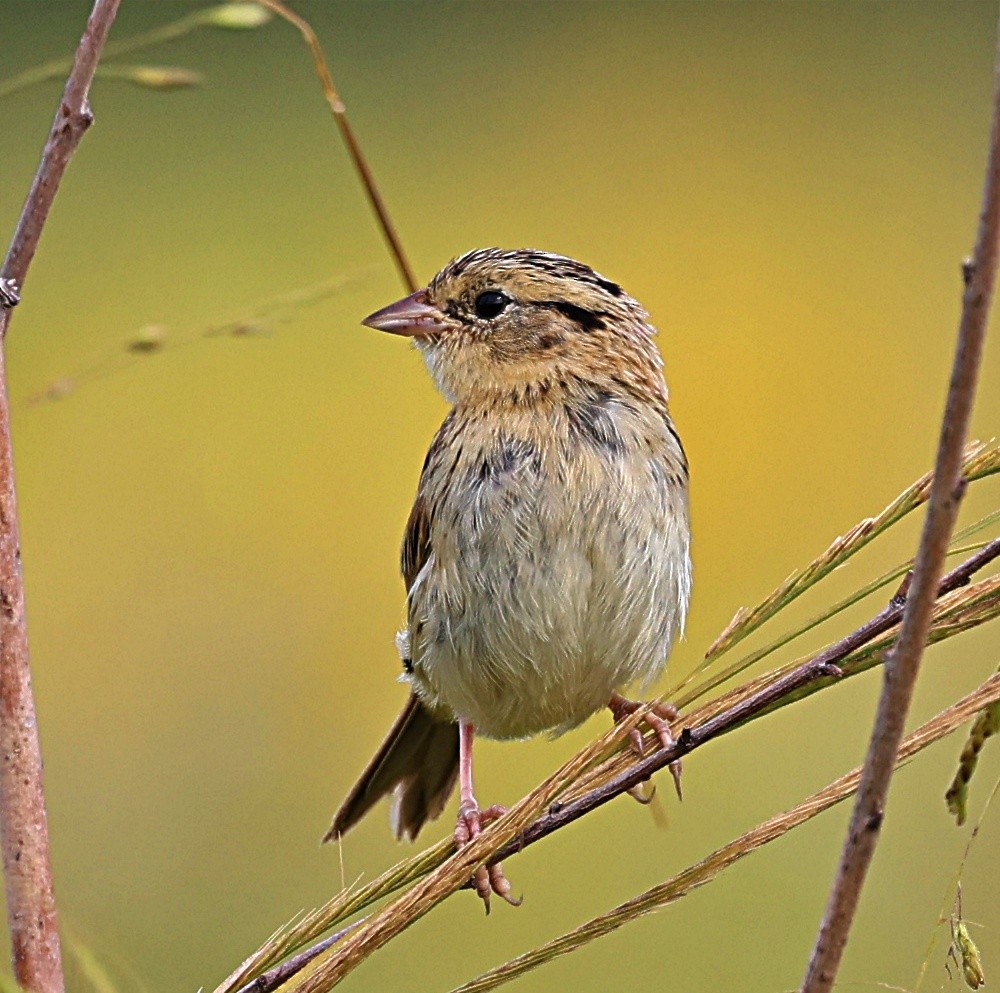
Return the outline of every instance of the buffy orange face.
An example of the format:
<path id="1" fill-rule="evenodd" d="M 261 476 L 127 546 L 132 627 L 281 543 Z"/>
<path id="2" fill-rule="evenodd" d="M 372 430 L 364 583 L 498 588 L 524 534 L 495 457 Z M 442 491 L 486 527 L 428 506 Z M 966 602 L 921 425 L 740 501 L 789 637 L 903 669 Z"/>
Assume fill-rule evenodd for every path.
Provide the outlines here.
<path id="1" fill-rule="evenodd" d="M 660 359 L 652 339 L 655 333 L 643 308 L 618 285 L 573 260 L 540 252 L 487 249 L 469 253 L 447 265 L 427 287 L 367 317 L 365 325 L 414 338 L 444 394 L 453 399 L 469 399 L 519 387 L 532 393 L 557 387 L 561 380 L 582 376 L 596 382 L 617 374 L 654 400 L 665 396 Z"/>

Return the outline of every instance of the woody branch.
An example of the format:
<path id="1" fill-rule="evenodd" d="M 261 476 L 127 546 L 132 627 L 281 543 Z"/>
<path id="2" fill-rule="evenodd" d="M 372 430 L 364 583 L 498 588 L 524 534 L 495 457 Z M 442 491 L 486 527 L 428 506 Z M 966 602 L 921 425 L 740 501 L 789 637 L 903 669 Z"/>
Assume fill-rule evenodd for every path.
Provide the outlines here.
<path id="1" fill-rule="evenodd" d="M 93 120 L 87 96 L 101 53 L 121 0 L 96 0 L 82 37 L 37 170 L 0 273 L 0 759 L 0 834 L 14 972 L 18 983 L 32 993 L 62 993 L 64 987 L 36 712 L 33 695 L 28 645 L 6 371 L 5 342 L 10 320 L 63 174 L 79 142 Z"/>

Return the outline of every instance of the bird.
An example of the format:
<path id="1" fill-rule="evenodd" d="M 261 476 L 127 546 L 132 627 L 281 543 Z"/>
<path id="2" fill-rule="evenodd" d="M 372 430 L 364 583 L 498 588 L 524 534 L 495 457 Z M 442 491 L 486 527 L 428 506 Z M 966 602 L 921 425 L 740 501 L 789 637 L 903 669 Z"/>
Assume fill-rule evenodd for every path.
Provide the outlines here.
<path id="1" fill-rule="evenodd" d="M 566 256 L 530 249 L 483 248 L 450 261 L 425 287 L 363 319 L 364 326 L 411 338 L 450 408 L 427 453 L 403 537 L 401 563 L 407 594 L 407 623 L 396 639 L 409 697 L 388 735 L 335 815 L 324 841 L 340 838 L 383 797 L 392 795 L 391 822 L 396 838 L 414 839 L 425 823 L 441 814 L 458 780 L 460 800 L 454 838 L 459 849 L 505 810 L 500 805 L 481 809 L 474 790 L 471 759 L 474 737 L 505 740 L 565 732 L 607 707 L 618 723 L 640 706 L 623 694 L 632 685 L 643 691 L 663 673 L 673 644 L 683 629 L 692 587 L 687 457 L 671 416 L 663 367 L 649 315 L 617 282 Z M 491 892 L 517 905 L 501 865 L 478 868 L 472 881 L 488 912 Z M 643 717 L 663 747 L 672 745 L 670 704 L 658 704 Z"/>

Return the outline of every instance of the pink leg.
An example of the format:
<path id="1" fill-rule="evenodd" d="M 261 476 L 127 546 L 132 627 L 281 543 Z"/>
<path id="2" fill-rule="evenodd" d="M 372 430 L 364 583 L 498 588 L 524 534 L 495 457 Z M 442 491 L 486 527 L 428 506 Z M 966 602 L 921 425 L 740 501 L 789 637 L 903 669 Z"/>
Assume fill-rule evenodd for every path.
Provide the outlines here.
<path id="1" fill-rule="evenodd" d="M 669 721 L 678 718 L 678 710 L 669 703 L 658 703 L 643 717 L 640 723 L 644 724 L 655 732 L 663 748 L 671 747 L 676 743 L 670 727 Z M 614 691 L 611 696 L 608 705 L 617 724 L 644 705 L 631 701 Z M 678 797 L 682 799 L 681 784 L 681 762 L 677 760 L 669 764 L 669 769 L 673 778 Z M 643 753 L 643 737 L 637 726 L 629 735 L 634 749 L 641 757 Z"/>
<path id="2" fill-rule="evenodd" d="M 472 770 L 472 746 L 474 738 L 474 726 L 470 723 L 459 720 L 459 771 L 460 801 L 458 817 L 454 834 L 456 848 L 460 849 L 477 837 L 485 826 L 506 812 L 506 808 L 496 805 L 481 811 L 474 793 Z M 520 906 L 521 900 L 511 897 L 511 885 L 504 875 L 502 865 L 498 863 L 488 867 L 480 866 L 473 876 L 476 892 L 484 902 L 487 915 L 490 910 L 490 895 L 495 893 L 513 906 Z"/>
<path id="3" fill-rule="evenodd" d="M 459 725 L 460 734 L 459 747 L 460 756 L 459 771 L 460 793 L 460 809 L 467 807 L 471 809 L 478 809 L 478 805 L 474 794 L 472 768 L 472 750 L 474 738 L 474 725 L 460 720 Z"/>

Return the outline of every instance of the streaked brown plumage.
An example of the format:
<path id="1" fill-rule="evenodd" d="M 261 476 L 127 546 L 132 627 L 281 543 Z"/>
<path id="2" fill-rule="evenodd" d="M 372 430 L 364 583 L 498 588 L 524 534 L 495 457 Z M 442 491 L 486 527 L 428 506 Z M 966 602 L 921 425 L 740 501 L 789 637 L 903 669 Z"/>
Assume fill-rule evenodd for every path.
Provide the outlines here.
<path id="1" fill-rule="evenodd" d="M 485 249 L 469 253 L 446 266 L 425 289 L 371 316 L 365 324 L 413 337 L 442 393 L 454 404 L 429 449 L 402 545 L 402 570 L 408 593 L 408 624 L 397 640 L 412 692 L 404 711 L 334 819 L 327 839 L 347 831 L 382 796 L 393 793 L 393 826 L 397 836 L 414 837 L 426 821 L 440 814 L 461 771 L 462 795 L 456 841 L 475 837 L 485 819 L 471 789 L 472 730 L 491 738 L 516 738 L 571 728 L 608 705 L 618 720 L 629 706 L 619 692 L 631 684 L 646 685 L 662 673 L 673 640 L 683 624 L 690 591 L 687 461 L 669 414 L 662 365 L 646 312 L 616 284 L 570 258 L 528 250 Z M 491 890 L 509 899 L 509 885 L 498 867 L 477 873 L 477 889 L 486 900 Z M 668 726 L 654 716 L 649 720 L 668 741 Z"/>

